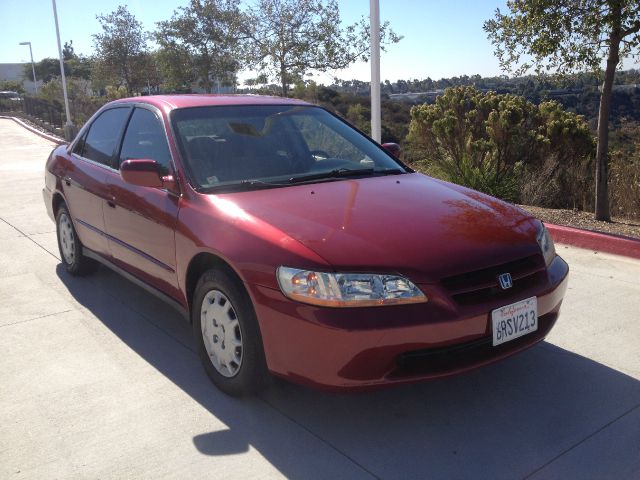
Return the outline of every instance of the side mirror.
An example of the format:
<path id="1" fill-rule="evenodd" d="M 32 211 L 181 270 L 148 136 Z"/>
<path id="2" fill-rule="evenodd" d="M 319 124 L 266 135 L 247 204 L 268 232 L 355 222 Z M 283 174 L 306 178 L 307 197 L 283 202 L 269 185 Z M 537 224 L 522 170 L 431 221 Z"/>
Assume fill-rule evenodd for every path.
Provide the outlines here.
<path id="1" fill-rule="evenodd" d="M 386 143 L 382 144 L 382 146 L 386 151 L 392 155 L 397 158 L 399 158 L 402 152 L 401 147 L 396 143 Z"/>
<path id="2" fill-rule="evenodd" d="M 155 160 L 147 159 L 131 159 L 123 162 L 120 166 L 120 174 L 123 180 L 130 184 L 146 187 L 163 187 L 164 185 L 163 179 L 160 175 L 159 170 L 159 166 Z"/>

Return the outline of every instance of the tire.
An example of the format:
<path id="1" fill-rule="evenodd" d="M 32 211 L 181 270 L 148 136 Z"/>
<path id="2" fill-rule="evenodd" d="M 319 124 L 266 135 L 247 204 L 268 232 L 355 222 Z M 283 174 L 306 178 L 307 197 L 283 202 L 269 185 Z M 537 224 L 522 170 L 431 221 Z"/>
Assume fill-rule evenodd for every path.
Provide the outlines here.
<path id="1" fill-rule="evenodd" d="M 85 275 L 94 272 L 99 266 L 96 261 L 87 257 L 82 254 L 82 245 L 78 237 L 69 212 L 65 204 L 62 204 L 59 208 L 56 215 L 56 229 L 58 245 L 62 264 L 68 273 L 75 276 Z"/>
<path id="2" fill-rule="evenodd" d="M 214 384 L 222 391 L 231 396 L 242 396 L 256 394 L 266 385 L 269 375 L 266 365 L 260 330 L 250 298 L 241 282 L 224 270 L 215 269 L 206 271 L 199 280 L 195 290 L 191 314 L 194 338 L 202 362 L 206 372 Z"/>

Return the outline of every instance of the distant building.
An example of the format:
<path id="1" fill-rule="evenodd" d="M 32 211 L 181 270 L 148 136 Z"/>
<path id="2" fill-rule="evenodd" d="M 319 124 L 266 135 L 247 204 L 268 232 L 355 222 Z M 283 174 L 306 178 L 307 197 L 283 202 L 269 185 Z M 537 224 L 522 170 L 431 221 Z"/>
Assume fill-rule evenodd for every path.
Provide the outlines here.
<path id="1" fill-rule="evenodd" d="M 19 63 L 2 63 L 0 66 L 0 82 L 5 81 L 15 81 L 20 82 L 27 93 L 35 93 L 35 87 L 32 78 L 24 78 L 23 73 L 24 73 L 25 65 L 29 65 L 31 64 Z M 38 88 L 42 87 L 42 81 L 38 79 Z"/>
<path id="2" fill-rule="evenodd" d="M 190 87 L 192 93 L 197 93 L 202 94 L 202 93 L 225 94 L 232 94 L 236 92 L 237 77 L 235 72 L 228 72 L 224 77 L 224 79 L 216 76 L 210 77 L 212 83 L 212 87 L 210 91 L 208 91 L 201 86 L 199 82 L 192 82 Z M 233 83 L 230 86 L 229 83 Z"/>
<path id="3" fill-rule="evenodd" d="M 436 98 L 444 93 L 444 89 L 437 89 L 432 91 L 422 92 L 401 93 L 395 94 L 389 94 L 389 99 L 395 101 L 410 103 L 421 103 L 425 102 L 430 103 L 434 102 Z"/>
<path id="4" fill-rule="evenodd" d="M 622 85 L 613 85 L 612 91 L 622 92 L 631 93 L 637 91 L 635 90 L 640 89 L 640 84 L 624 84 Z"/>
<path id="5" fill-rule="evenodd" d="M 566 88 L 564 89 L 553 89 L 548 91 L 546 95 L 550 98 L 556 98 L 568 96 L 575 95 L 582 93 L 584 89 L 570 88 Z"/>
<path id="6" fill-rule="evenodd" d="M 640 89 L 640 84 L 619 84 L 617 85 L 613 85 L 612 87 L 612 91 L 615 92 L 633 93 L 638 89 Z M 602 92 L 602 90 L 603 86 L 601 85 L 599 86 L 598 87 L 598 91 Z"/>
<path id="7" fill-rule="evenodd" d="M 196 93 L 200 94 L 204 93 L 225 94 L 230 94 L 235 93 L 237 87 L 233 86 L 226 86 L 219 83 L 221 82 L 215 82 L 209 93 L 197 82 L 193 82 L 190 88 L 192 93 Z"/>

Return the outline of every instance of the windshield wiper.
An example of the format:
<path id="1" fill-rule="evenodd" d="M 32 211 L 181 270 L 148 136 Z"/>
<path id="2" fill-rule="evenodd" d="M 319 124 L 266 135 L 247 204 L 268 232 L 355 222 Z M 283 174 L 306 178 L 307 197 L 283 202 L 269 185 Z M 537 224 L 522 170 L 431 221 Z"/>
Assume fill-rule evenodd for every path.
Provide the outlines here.
<path id="1" fill-rule="evenodd" d="M 374 170 L 375 175 L 376 174 L 385 175 L 396 175 L 400 174 L 409 173 L 405 170 L 396 168 L 388 168 L 384 169 L 378 169 Z"/>
<path id="2" fill-rule="evenodd" d="M 272 188 L 288 186 L 292 184 L 308 182 L 316 180 L 329 179 L 337 179 L 352 176 L 366 175 L 370 174 L 377 175 L 396 175 L 408 172 L 397 168 L 379 169 L 370 168 L 354 169 L 343 168 L 338 169 L 293 177 L 286 179 L 270 181 L 255 179 L 246 179 L 231 183 L 202 187 L 203 191 L 210 192 L 224 190 L 242 190 L 253 189 Z"/>
<path id="3" fill-rule="evenodd" d="M 330 178 L 337 178 L 361 175 L 373 173 L 374 169 L 373 168 L 351 169 L 345 168 L 339 168 L 328 171 L 297 176 L 289 178 L 289 183 L 296 183 L 321 179 Z"/>
<path id="4" fill-rule="evenodd" d="M 373 174 L 379 174 L 383 175 L 390 174 L 397 174 L 406 173 L 402 170 L 393 168 L 391 169 L 383 169 L 365 168 L 357 169 L 339 168 L 328 171 L 293 177 L 289 178 L 289 183 L 298 183 L 316 180 L 325 179 L 340 178 L 354 176 Z"/>
<path id="5" fill-rule="evenodd" d="M 218 185 L 201 186 L 198 191 L 202 193 L 212 193 L 229 191 L 248 190 L 267 188 L 272 188 L 282 186 L 289 186 L 289 183 L 274 183 L 251 179 L 241 180 L 241 181 L 218 184 Z"/>

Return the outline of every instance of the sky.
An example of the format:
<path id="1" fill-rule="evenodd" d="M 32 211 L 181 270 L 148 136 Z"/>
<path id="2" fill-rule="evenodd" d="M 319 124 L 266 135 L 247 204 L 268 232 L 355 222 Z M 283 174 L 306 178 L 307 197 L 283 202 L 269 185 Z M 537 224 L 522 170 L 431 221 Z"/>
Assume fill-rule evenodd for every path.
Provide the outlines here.
<path id="1" fill-rule="evenodd" d="M 381 57 L 381 79 L 390 81 L 431 78 L 435 80 L 454 76 L 479 74 L 483 76 L 492 76 L 502 74 L 491 44 L 482 28 L 483 22 L 492 17 L 497 7 L 505 11 L 505 0 L 379 0 L 381 19 L 389 21 L 393 30 L 404 37 L 398 44 L 390 45 Z M 31 40 L 35 62 L 47 57 L 58 57 L 52 5 L 52 0 L 0 0 L 0 63 L 29 62 L 29 47 L 17 45 L 22 42 Z M 72 40 L 76 53 L 90 55 L 93 50 L 92 35 L 101 29 L 95 15 L 111 13 L 120 4 L 125 4 L 148 31 L 154 30 L 156 22 L 170 18 L 176 8 L 186 4 L 186 0 L 102 0 L 94 2 L 89 0 L 57 0 L 61 42 Z M 318 75 L 314 79 L 320 83 L 329 84 L 334 76 L 346 80 L 355 79 L 368 81 L 370 77 L 370 65 L 360 62 L 347 69 Z M 338 0 L 343 24 L 352 23 L 369 14 L 369 0 Z M 240 78 L 251 76 L 250 72 L 245 72 Z"/>

